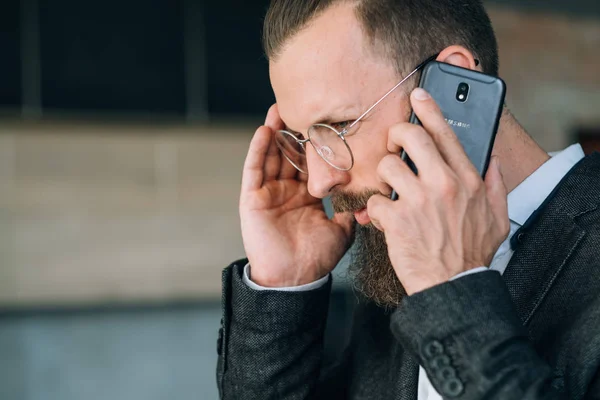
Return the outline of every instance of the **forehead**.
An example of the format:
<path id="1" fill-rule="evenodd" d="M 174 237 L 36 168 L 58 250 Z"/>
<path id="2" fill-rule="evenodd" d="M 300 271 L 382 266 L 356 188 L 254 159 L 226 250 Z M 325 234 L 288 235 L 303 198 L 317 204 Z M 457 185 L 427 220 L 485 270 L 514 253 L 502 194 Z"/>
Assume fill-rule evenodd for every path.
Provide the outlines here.
<path id="1" fill-rule="evenodd" d="M 331 7 L 288 41 L 279 56 L 270 63 L 270 77 L 281 117 L 289 128 L 303 132 L 313 123 L 318 122 L 330 116 L 335 119 L 355 118 L 388 89 L 395 79 L 394 67 L 390 63 L 377 56 L 371 51 L 351 5 L 345 4 Z"/>

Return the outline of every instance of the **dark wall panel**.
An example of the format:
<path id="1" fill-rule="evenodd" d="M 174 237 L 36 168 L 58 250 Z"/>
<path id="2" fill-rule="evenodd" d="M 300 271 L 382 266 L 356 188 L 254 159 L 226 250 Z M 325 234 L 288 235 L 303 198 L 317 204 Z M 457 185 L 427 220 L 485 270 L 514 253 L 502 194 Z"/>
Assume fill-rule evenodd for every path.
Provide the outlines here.
<path id="1" fill-rule="evenodd" d="M 229 0 L 225 1 L 212 1 L 205 4 L 207 46 L 206 51 L 208 61 L 207 76 L 209 111 L 212 115 L 225 114 L 249 114 L 264 115 L 274 100 L 268 76 L 268 63 L 263 54 L 261 44 L 262 21 L 269 2 L 265 0 L 246 1 L 242 0 Z"/>
<path id="2" fill-rule="evenodd" d="M 274 100 L 268 77 L 268 64 L 262 52 L 261 41 L 262 22 L 269 0 L 112 0 L 92 1 L 70 0 L 23 0 L 27 10 L 34 11 L 30 21 L 36 21 L 39 13 L 42 108 L 47 113 L 57 109 L 75 113 L 101 111 L 166 113 L 183 115 L 189 106 L 189 113 L 214 116 L 235 115 L 263 115 Z M 22 57 L 35 57 L 38 51 L 32 46 L 32 52 L 21 55 L 21 3 L 17 0 L 5 0 L 0 18 L 2 33 L 0 40 L 3 59 L 0 65 L 0 107 L 18 107 L 22 102 Z M 576 0 L 566 3 L 560 0 L 534 0 L 527 2 L 516 0 L 486 0 L 486 3 L 497 3 L 543 11 L 572 12 L 593 16 L 600 14 L 598 0 Z M 37 75 L 31 73 L 30 101 L 37 103 Z M 24 66 L 35 65 L 30 60 L 23 60 Z"/>
<path id="3" fill-rule="evenodd" d="M 42 106 L 53 109 L 184 113 L 185 108 L 182 0 L 112 0 L 92 1 L 70 0 L 40 0 L 41 53 L 42 71 Z"/>
<path id="4" fill-rule="evenodd" d="M 21 103 L 21 75 L 20 32 L 20 4 L 19 0 L 2 0 L 2 12 L 0 12 L 0 47 L 1 51 L 0 72 L 0 107 L 19 107 Z"/>

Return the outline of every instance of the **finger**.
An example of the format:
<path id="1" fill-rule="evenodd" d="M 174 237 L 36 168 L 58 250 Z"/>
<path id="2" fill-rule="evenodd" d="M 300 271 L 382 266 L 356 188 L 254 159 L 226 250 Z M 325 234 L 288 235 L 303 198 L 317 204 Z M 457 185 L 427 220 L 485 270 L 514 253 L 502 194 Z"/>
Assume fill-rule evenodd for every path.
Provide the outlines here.
<path id="1" fill-rule="evenodd" d="M 266 180 L 271 179 L 293 179 L 296 175 L 298 171 L 289 161 L 282 156 L 280 151 L 274 142 L 277 152 L 278 157 L 274 157 L 268 167 L 268 171 Z M 275 132 L 279 130 L 285 129 L 285 124 L 280 117 L 277 104 L 273 104 L 269 109 L 265 121 L 265 125 L 271 128 Z"/>
<path id="2" fill-rule="evenodd" d="M 351 213 L 344 212 L 346 213 L 338 213 L 334 214 L 332 220 L 342 228 L 348 237 L 352 235 L 354 228 L 354 218 Z"/>
<path id="3" fill-rule="evenodd" d="M 477 173 L 476 169 L 468 158 L 461 144 L 452 128 L 449 126 L 434 99 L 422 88 L 417 88 L 411 94 L 411 103 L 414 111 L 425 129 L 433 139 L 440 153 L 449 166 L 461 177 L 465 173 Z"/>
<path id="4" fill-rule="evenodd" d="M 282 155 L 280 150 L 281 165 L 278 178 L 281 179 L 293 179 L 300 175 L 307 175 L 301 173 Z"/>
<path id="5" fill-rule="evenodd" d="M 408 123 L 401 123 L 391 127 L 388 134 L 388 151 L 398 154 L 399 149 L 404 149 L 416 166 L 419 171 L 419 176 L 423 173 L 434 176 L 440 173 L 446 166 L 445 162 L 432 139 L 425 131 L 422 127 Z"/>
<path id="6" fill-rule="evenodd" d="M 265 174 L 264 173 L 265 162 L 272 140 L 272 132 L 268 127 L 262 126 L 257 129 L 251 141 L 243 168 L 242 181 L 242 192 L 245 192 L 260 189 L 262 186 Z"/>
<path id="7" fill-rule="evenodd" d="M 508 214 L 507 195 L 507 191 L 500 168 L 500 163 L 497 156 L 493 156 L 485 178 L 486 191 L 489 203 L 494 217 L 502 232 L 507 235 L 510 228 L 510 224 Z"/>
<path id="8" fill-rule="evenodd" d="M 265 126 L 269 127 L 274 131 L 284 129 L 285 125 L 279 114 L 277 104 L 273 104 L 269 109 L 265 121 Z"/>
<path id="9" fill-rule="evenodd" d="M 386 155 L 381 161 L 378 166 L 377 173 L 380 179 L 387 184 L 398 193 L 399 197 L 409 196 L 413 195 L 417 192 L 421 191 L 420 183 L 417 177 L 400 157 L 396 155 Z"/>
<path id="10" fill-rule="evenodd" d="M 276 179 L 278 178 L 282 165 L 282 158 L 274 137 L 273 137 L 267 153 L 267 156 L 265 162 L 265 174 L 263 179 L 264 181 Z M 269 127 L 274 135 L 276 131 L 284 128 L 284 124 L 279 115 L 277 104 L 273 104 L 268 110 L 265 121 L 265 126 Z"/>
<path id="11" fill-rule="evenodd" d="M 367 203 L 367 211 L 370 219 L 373 224 L 377 229 L 381 231 L 385 231 L 385 222 L 389 220 L 387 216 L 391 207 L 393 206 L 394 202 L 388 198 L 378 194 L 370 197 Z"/>
<path id="12" fill-rule="evenodd" d="M 271 140 L 267 152 L 265 160 L 264 173 L 263 181 L 267 181 L 277 179 L 280 173 L 282 165 L 282 156 L 280 151 L 278 147 L 274 136 L 276 133 L 276 131 L 271 131 Z"/>

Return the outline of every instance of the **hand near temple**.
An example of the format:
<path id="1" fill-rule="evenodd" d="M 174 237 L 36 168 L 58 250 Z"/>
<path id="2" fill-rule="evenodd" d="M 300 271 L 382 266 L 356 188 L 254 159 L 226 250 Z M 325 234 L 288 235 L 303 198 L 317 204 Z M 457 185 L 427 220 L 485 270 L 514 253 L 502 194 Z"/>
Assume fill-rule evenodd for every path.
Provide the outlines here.
<path id="1" fill-rule="evenodd" d="M 274 136 L 276 131 L 284 127 L 277 110 L 277 105 L 273 105 L 268 112 L 265 125 L 258 128 L 252 140 L 244 166 L 239 207 L 244 247 L 251 266 L 252 281 L 262 286 L 273 287 L 296 286 L 312 282 L 325 276 L 332 271 L 349 247 L 351 240 L 353 217 L 348 214 L 339 214 L 331 220 L 327 217 L 321 200 L 310 195 L 307 188 L 307 175 L 301 173 L 283 157 L 277 146 Z"/>

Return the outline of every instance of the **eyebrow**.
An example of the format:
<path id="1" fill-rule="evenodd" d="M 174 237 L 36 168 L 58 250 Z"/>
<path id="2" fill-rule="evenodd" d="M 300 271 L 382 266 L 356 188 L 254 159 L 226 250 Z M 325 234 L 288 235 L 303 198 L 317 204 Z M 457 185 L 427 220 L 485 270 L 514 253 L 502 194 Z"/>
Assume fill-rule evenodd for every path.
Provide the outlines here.
<path id="1" fill-rule="evenodd" d="M 352 106 L 348 106 L 346 107 L 341 107 L 335 112 L 331 112 L 325 113 L 317 118 L 316 121 L 311 123 L 309 127 L 315 124 L 330 124 L 336 122 L 341 122 L 345 120 L 353 120 L 357 118 L 343 116 L 354 113 L 359 109 Z M 299 134 L 304 135 L 302 132 L 295 130 L 290 127 L 282 120 L 289 131 Z"/>
<path id="2" fill-rule="evenodd" d="M 342 117 L 334 118 L 333 117 L 330 113 L 319 118 L 315 124 L 330 124 L 334 122 L 338 122 L 342 120 L 346 119 L 346 117 Z"/>
<path id="3" fill-rule="evenodd" d="M 345 104 L 334 109 L 336 111 L 325 113 L 317 118 L 315 119 L 318 120 L 312 124 L 340 122 L 349 118 L 352 119 L 351 117 L 348 117 L 348 115 L 352 115 L 354 113 L 361 112 L 361 107 L 356 105 Z"/>

